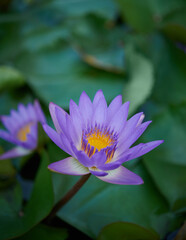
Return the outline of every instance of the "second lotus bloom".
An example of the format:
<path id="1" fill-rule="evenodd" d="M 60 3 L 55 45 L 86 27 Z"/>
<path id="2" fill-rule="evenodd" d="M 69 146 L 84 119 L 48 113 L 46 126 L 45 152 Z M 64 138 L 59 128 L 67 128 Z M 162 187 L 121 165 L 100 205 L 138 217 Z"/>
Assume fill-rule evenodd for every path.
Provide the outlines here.
<path id="1" fill-rule="evenodd" d="M 96 94 L 92 103 L 90 99 L 85 92 L 80 95 L 79 106 L 72 100 L 70 102 L 70 114 L 66 113 L 63 109 L 51 102 L 49 108 L 56 130 L 56 131 L 46 124 L 43 125 L 45 131 L 55 144 L 71 156 L 65 159 L 48 165 L 50 170 L 64 174 L 75 175 L 84 175 L 90 173 L 102 180 L 110 183 L 119 184 L 135 185 L 144 183 L 143 182 L 142 178 L 121 165 L 125 162 L 141 156 L 150 151 L 162 143 L 164 141 L 160 140 L 146 143 L 141 143 L 133 147 L 130 146 L 139 138 L 149 125 L 151 121 L 149 121 L 142 123 L 144 117 L 143 113 L 136 114 L 127 121 L 128 116 L 129 102 L 122 104 L 122 97 L 119 95 L 112 101 L 108 107 L 104 95 L 100 89 Z"/>
<path id="2" fill-rule="evenodd" d="M 11 143 L 16 145 L 16 147 L 6 152 L 0 156 L 0 160 L 4 160 L 5 159 L 18 157 L 27 155 L 28 154 L 37 147 L 38 136 L 37 135 L 37 128 L 38 122 L 42 123 L 42 124 L 46 123 L 45 117 L 38 101 L 34 101 L 34 105 L 30 103 L 26 106 L 25 107 L 22 103 L 18 105 L 18 111 L 12 110 L 10 116 L 6 116 L 4 115 L 0 117 L 3 124 L 7 130 L 0 130 L 0 138 L 1 138 Z"/>

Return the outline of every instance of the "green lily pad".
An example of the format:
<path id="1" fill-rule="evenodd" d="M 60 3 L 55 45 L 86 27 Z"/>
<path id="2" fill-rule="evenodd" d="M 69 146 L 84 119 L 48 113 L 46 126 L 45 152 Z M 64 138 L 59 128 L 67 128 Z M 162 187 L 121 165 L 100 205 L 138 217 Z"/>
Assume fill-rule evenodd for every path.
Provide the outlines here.
<path id="1" fill-rule="evenodd" d="M 109 22 L 105 19 L 99 16 L 93 15 L 89 15 L 79 19 L 75 22 L 69 23 L 69 29 L 71 33 L 70 36 L 70 40 L 72 44 L 76 49 L 80 55 L 83 60 L 90 65 L 99 69 L 103 69 L 103 70 L 120 74 L 125 72 L 125 59 L 123 33 L 123 29 L 120 28 Z"/>
<path id="2" fill-rule="evenodd" d="M 144 157 L 144 162 L 152 176 L 162 194 L 166 199 L 173 211 L 177 211 L 183 209 L 184 211 L 186 204 L 186 194 L 185 190 L 186 174 L 186 166 L 180 166 L 175 164 L 163 162 L 164 161 L 159 160 L 153 156 L 153 152 Z"/>
<path id="3" fill-rule="evenodd" d="M 48 104 L 51 101 L 65 108 L 69 107 L 69 100 L 72 99 L 77 102 L 83 90 L 84 90 L 92 99 L 97 90 L 102 89 L 104 93 L 107 100 L 109 101 L 117 95 L 122 93 L 122 90 L 124 83 L 123 75 L 108 73 L 104 71 L 100 71 L 88 66 L 81 61 L 77 53 L 73 49 L 69 47 L 64 45 L 64 47 L 57 47 L 53 49 L 38 52 L 33 54 L 29 53 L 23 53 L 17 60 L 16 65 L 28 78 L 28 83 L 32 88 L 36 94 Z"/>
<path id="4" fill-rule="evenodd" d="M 123 95 L 124 101 L 129 101 L 131 102 L 129 112 L 129 114 L 134 113 L 137 108 L 144 103 L 146 99 L 150 96 L 153 87 L 154 81 L 154 74 L 153 67 L 152 63 L 141 55 L 135 52 L 133 48 L 131 46 L 126 52 L 126 56 L 128 63 L 128 67 L 129 77 L 128 82 L 125 87 L 123 91 Z"/>
<path id="5" fill-rule="evenodd" d="M 127 23 L 131 26 L 137 31 L 145 33 L 150 32 L 154 29 L 155 25 L 153 17 L 153 11 L 151 6 L 151 2 L 148 0 L 141 1 L 135 0 L 116 0 L 116 1 L 118 4 L 123 18 L 126 19 Z"/>
<path id="6" fill-rule="evenodd" d="M 50 226 L 47 226 L 42 224 L 38 224 L 38 225 L 28 232 L 21 237 L 15 239 L 18 240 L 28 240 L 39 239 L 52 240 L 50 239 L 57 240 L 64 240 L 68 238 L 68 234 L 66 230 L 66 229 L 59 228 L 55 228 Z"/>
<path id="7" fill-rule="evenodd" d="M 158 240 L 160 239 L 158 235 L 154 232 L 144 228 L 138 225 L 132 223 L 122 222 L 117 222 L 108 225 L 102 229 L 97 239 L 100 240 L 116 240 L 114 239 L 121 240 Z"/>
<path id="8" fill-rule="evenodd" d="M 94 176 L 92 176 L 73 198 L 56 214 L 65 221 L 82 231 L 93 238 L 97 237 L 101 229 L 108 224 L 118 221 L 125 221 L 138 224 L 149 229 L 153 229 L 163 237 L 166 232 L 171 218 L 167 211 L 168 211 L 166 200 L 161 195 L 151 180 L 151 178 L 141 163 L 130 169 L 140 175 L 144 180 L 144 184 L 137 186 L 116 185 L 103 182 Z M 53 180 L 55 196 L 57 201 L 78 181 L 79 177 L 77 176 L 71 176 L 53 173 Z M 49 154 L 52 160 L 56 161 L 64 159 L 66 156 L 58 147 L 51 143 Z"/>
<path id="9" fill-rule="evenodd" d="M 11 67 L 7 66 L 0 66 L 0 90 L 3 90 L 9 88 L 17 87 L 21 86 L 25 83 L 25 79 L 23 75 L 17 70 Z"/>
<path id="10" fill-rule="evenodd" d="M 185 155 L 186 157 L 185 141 L 186 143 L 186 125 L 184 120 L 182 120 L 186 118 L 186 108 L 185 104 L 181 104 L 183 105 L 178 105 L 164 109 L 162 112 L 158 113 L 151 118 L 153 122 L 148 131 L 144 133 L 143 137 L 145 141 L 151 141 L 155 139 L 162 139 L 165 141 L 162 145 L 158 147 L 158 150 L 155 150 L 147 155 L 153 160 L 155 161 L 158 160 L 167 163 L 175 164 L 181 166 L 186 166 Z"/>
<path id="11" fill-rule="evenodd" d="M 0 213 L 0 232 L 1 232 L 0 236 L 0 240 L 8 239 L 19 236 L 27 232 L 48 215 L 53 206 L 53 190 L 52 186 L 51 175 L 49 171 L 47 170 L 47 166 L 49 162 L 46 153 L 43 153 L 42 159 L 42 163 L 40 167 L 36 178 L 31 197 L 25 208 L 22 208 L 22 199 L 21 190 L 19 184 L 15 185 L 13 189 L 8 190 L 8 194 L 1 194 L 0 200 L 0 204 L 2 209 Z"/>

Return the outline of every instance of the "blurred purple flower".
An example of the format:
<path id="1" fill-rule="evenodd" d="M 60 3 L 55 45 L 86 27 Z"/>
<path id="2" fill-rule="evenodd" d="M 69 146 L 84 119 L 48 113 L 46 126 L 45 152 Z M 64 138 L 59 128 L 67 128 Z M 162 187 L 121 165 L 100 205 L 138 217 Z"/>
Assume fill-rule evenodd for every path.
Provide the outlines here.
<path id="1" fill-rule="evenodd" d="M 31 151 L 37 147 L 38 133 L 37 128 L 38 122 L 42 123 L 42 124 L 46 123 L 45 117 L 40 106 L 39 102 L 36 100 L 34 103 L 34 105 L 30 103 L 26 106 L 25 107 L 22 103 L 18 105 L 18 111 L 12 110 L 10 116 L 1 116 L 0 118 L 7 131 L 0 129 L 0 138 L 1 138 L 16 145 L 18 146 L 6 152 L 0 156 L 0 160 L 22 156 L 29 154 Z"/>
<path id="2" fill-rule="evenodd" d="M 143 180 L 138 176 L 121 165 L 125 162 L 141 156 L 150 151 L 162 143 L 162 140 L 145 143 L 141 143 L 138 145 L 131 148 L 130 147 L 142 134 L 147 128 L 151 121 L 149 121 L 142 123 L 144 117 L 144 113 L 139 113 L 127 120 L 129 104 L 129 102 L 127 102 L 122 105 L 122 98 L 120 95 L 115 98 L 108 107 L 104 95 L 100 89 L 96 94 L 92 103 L 90 99 L 85 92 L 80 95 L 79 106 L 72 100 L 70 102 L 70 115 L 58 106 L 53 103 L 50 103 L 49 108 L 56 130 L 56 131 L 46 124 L 43 125 L 45 131 L 55 144 L 71 156 L 63 160 L 50 164 L 48 168 L 53 171 L 64 174 L 77 175 L 83 175 L 91 173 L 101 180 L 115 184 L 122 184 L 131 185 L 142 184 Z"/>

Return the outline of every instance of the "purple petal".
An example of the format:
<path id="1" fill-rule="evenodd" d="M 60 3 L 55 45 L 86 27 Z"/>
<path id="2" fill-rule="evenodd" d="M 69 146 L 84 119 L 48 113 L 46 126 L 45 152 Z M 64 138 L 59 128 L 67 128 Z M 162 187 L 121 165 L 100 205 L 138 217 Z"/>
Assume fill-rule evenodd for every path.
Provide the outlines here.
<path id="1" fill-rule="evenodd" d="M 57 172 L 62 174 L 75 175 L 84 175 L 89 173 L 89 172 L 88 168 L 85 167 L 81 164 L 74 158 L 72 157 L 68 157 L 68 158 L 61 160 L 57 162 L 52 163 L 47 167 L 52 171 Z"/>
<path id="2" fill-rule="evenodd" d="M 107 159 L 106 160 L 106 155 L 104 151 L 99 151 L 101 152 L 96 152 L 91 158 L 91 160 L 93 164 L 93 166 L 100 168 L 98 167 L 104 165 Z"/>
<path id="3" fill-rule="evenodd" d="M 82 118 L 77 105 L 73 100 L 70 100 L 70 117 L 71 117 L 74 124 L 74 126 L 75 126 L 79 129 L 80 127 L 80 132 L 82 132 Z"/>
<path id="4" fill-rule="evenodd" d="M 53 142 L 60 148 L 64 151 L 70 154 L 69 149 L 67 149 L 64 145 L 61 140 L 60 134 L 59 134 L 53 129 L 49 126 L 50 125 L 45 124 L 43 125 L 43 129 L 44 129 L 46 133 Z"/>
<path id="5" fill-rule="evenodd" d="M 99 169 L 105 171 L 113 170 L 117 168 L 122 164 L 118 161 L 119 162 L 114 162 L 106 163 L 102 165 L 99 166 Z"/>
<path id="6" fill-rule="evenodd" d="M 114 117 L 112 118 L 110 123 L 109 124 L 109 128 L 110 126 L 111 130 L 115 130 L 114 131 L 119 133 L 120 131 L 124 126 L 126 122 L 128 116 L 129 102 L 127 102 L 121 106 L 119 110 L 115 113 Z"/>
<path id="7" fill-rule="evenodd" d="M 99 127 L 100 126 L 104 123 L 106 119 L 107 109 L 107 104 L 105 100 L 106 99 L 100 98 L 100 100 L 99 101 L 95 107 L 95 108 L 92 119 L 92 125 L 94 126 L 96 123 Z"/>
<path id="8" fill-rule="evenodd" d="M 114 170 L 108 171 L 108 175 L 103 177 L 98 177 L 100 180 L 111 183 L 115 184 L 126 185 L 138 185 L 143 183 L 143 181 L 140 176 L 139 176 L 125 168 L 126 167 L 121 166 Z"/>
<path id="9" fill-rule="evenodd" d="M 101 101 L 100 100 L 106 103 L 106 105 L 107 105 L 104 95 L 102 91 L 103 90 L 98 90 L 95 95 L 93 102 L 94 110 L 96 106 L 97 108 L 97 104 Z"/>
<path id="10" fill-rule="evenodd" d="M 164 140 L 156 140 L 158 141 L 154 141 L 146 143 L 141 143 L 136 146 L 131 148 L 124 153 L 125 156 L 129 156 L 127 158 L 123 157 L 125 158 L 118 159 L 118 163 L 119 161 L 121 165 L 123 163 L 125 162 L 141 156 L 149 152 L 164 142 Z"/>
<path id="11" fill-rule="evenodd" d="M 65 123 L 66 119 L 66 115 L 67 113 L 61 108 L 57 105 L 51 102 L 49 105 L 49 109 L 53 122 L 57 132 L 60 133 L 61 133 L 61 128 L 59 124 L 58 119 L 56 115 L 56 109 L 58 109 L 58 113 L 59 111 L 58 116 L 59 114 L 61 119 L 62 117 Z"/>
<path id="12" fill-rule="evenodd" d="M 94 167 L 90 168 L 89 169 L 90 173 L 96 176 L 104 176 L 108 175 L 108 173 Z"/>
<path id="13" fill-rule="evenodd" d="M 146 115 L 142 114 L 136 126 L 136 127 L 140 125 L 143 121 L 145 117 L 145 116 Z"/>
<path id="14" fill-rule="evenodd" d="M 69 137 L 73 143 L 74 143 L 77 148 L 80 148 L 81 146 L 81 137 L 82 133 L 79 133 L 78 129 L 76 128 L 75 127 L 70 116 L 68 114 L 66 117 L 66 124 L 68 131 L 68 135 L 71 137 Z"/>
<path id="15" fill-rule="evenodd" d="M 36 122 L 37 120 L 36 112 L 34 106 L 30 103 L 29 103 L 27 108 L 27 112 L 29 116 L 29 119 L 32 121 Z"/>
<path id="16" fill-rule="evenodd" d="M 79 137 L 80 139 L 82 136 L 82 128 L 83 124 L 82 120 L 77 104 L 72 100 L 70 100 L 70 114 L 71 120 L 75 129 L 76 133 Z"/>
<path id="17" fill-rule="evenodd" d="M 72 142 L 69 141 L 69 138 L 65 137 L 67 136 L 63 134 L 60 134 L 61 144 L 63 145 L 63 149 L 67 149 L 65 151 L 70 155 L 74 157 L 76 157 L 76 156 L 72 148 Z"/>
<path id="18" fill-rule="evenodd" d="M 31 149 L 31 150 L 36 148 L 37 146 L 38 135 L 37 137 L 38 130 L 37 127 L 37 123 L 35 123 L 35 124 L 31 126 L 31 130 L 29 134 L 27 134 L 27 138 L 25 142 L 20 141 L 20 145 L 24 147 L 25 148 Z"/>
<path id="19" fill-rule="evenodd" d="M 115 114 L 119 109 L 121 107 L 122 103 L 122 97 L 123 96 L 119 95 L 118 96 L 114 98 L 112 102 L 110 104 L 107 110 L 107 118 L 108 120 L 106 121 L 110 121 L 110 120 Z"/>
<path id="20" fill-rule="evenodd" d="M 84 122 L 85 126 L 91 122 L 93 111 L 93 105 L 90 99 L 86 93 L 84 92 L 83 91 L 80 97 L 79 104 L 80 115 L 81 113 L 83 120 L 84 118 Z"/>
<path id="21" fill-rule="evenodd" d="M 34 106 L 36 113 L 38 121 L 43 124 L 46 123 L 46 119 L 44 114 L 42 110 L 39 102 L 37 101 L 39 100 L 35 100 L 34 102 Z"/>
<path id="22" fill-rule="evenodd" d="M 68 136 L 68 131 L 66 123 L 67 116 L 68 114 L 63 110 L 59 108 L 56 108 L 55 110 L 56 116 L 60 129 L 60 133 L 62 133 L 66 135 L 68 138 L 69 134 Z"/>
<path id="23" fill-rule="evenodd" d="M 19 141 L 17 139 L 7 132 L 3 130 L 0 130 L 0 138 L 4 139 L 5 140 L 14 144 L 18 144 Z"/>
<path id="24" fill-rule="evenodd" d="M 121 133 L 118 141 L 122 143 L 131 136 L 134 131 L 135 133 L 136 127 L 140 119 L 143 114 L 141 111 L 140 113 L 138 113 L 136 114 L 127 121 L 125 126 Z M 119 148 L 119 145 L 118 146 Z"/>
<path id="25" fill-rule="evenodd" d="M 22 125 L 23 121 L 23 119 L 15 110 L 11 110 L 10 119 L 11 117 L 12 121 L 16 121 L 15 122 L 18 126 Z"/>
<path id="26" fill-rule="evenodd" d="M 118 146 L 118 147 L 115 153 L 116 155 L 117 156 L 122 154 L 137 140 L 143 133 L 152 121 L 149 121 L 145 122 L 137 127 L 136 128 L 134 132 L 133 132 L 129 138 L 122 141 L 120 143 Z"/>
<path id="27" fill-rule="evenodd" d="M 19 123 L 18 125 L 17 122 L 14 121 L 14 118 L 12 121 L 12 118 L 8 116 L 1 116 L 1 120 L 6 129 L 11 133 L 14 133 L 17 128 L 19 127 Z"/>
<path id="28" fill-rule="evenodd" d="M 94 164 L 84 151 L 78 150 L 77 149 L 72 143 L 72 148 L 74 152 L 75 155 L 80 163 L 86 167 L 93 167 L 94 165 Z"/>
<path id="29" fill-rule="evenodd" d="M 26 107 L 22 104 L 19 104 L 18 107 L 19 114 L 20 114 L 25 122 L 28 122 L 29 118 Z"/>
<path id="30" fill-rule="evenodd" d="M 29 154 L 32 152 L 29 150 L 21 147 L 18 147 L 14 148 L 6 152 L 0 156 L 0 160 L 3 160 L 12 158 L 21 157 Z"/>

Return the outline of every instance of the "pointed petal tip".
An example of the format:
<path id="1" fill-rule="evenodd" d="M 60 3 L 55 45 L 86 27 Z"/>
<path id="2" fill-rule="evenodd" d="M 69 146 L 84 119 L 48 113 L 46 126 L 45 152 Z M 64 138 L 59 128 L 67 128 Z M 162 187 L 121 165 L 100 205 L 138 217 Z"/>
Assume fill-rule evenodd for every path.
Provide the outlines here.
<path id="1" fill-rule="evenodd" d="M 130 105 L 130 101 L 128 101 L 123 104 L 126 108 L 128 113 Z"/>
<path id="2" fill-rule="evenodd" d="M 58 106 L 54 103 L 52 102 L 50 102 L 49 105 L 49 109 L 50 111 L 54 109 L 54 108 Z"/>
<path id="3" fill-rule="evenodd" d="M 42 125 L 42 123 L 46 123 L 46 119 L 40 104 L 38 100 L 36 99 L 34 102 L 34 108 L 36 116 L 36 118 Z"/>
<path id="4" fill-rule="evenodd" d="M 62 109 L 60 106 L 52 102 L 50 102 L 49 105 L 49 109 L 50 111 L 56 109 L 54 108 Z"/>
<path id="5" fill-rule="evenodd" d="M 138 125 L 137 127 L 146 126 L 146 129 L 152 122 L 152 120 L 148 121 L 147 121 L 143 123 Z"/>
<path id="6" fill-rule="evenodd" d="M 153 142 L 156 142 L 156 147 L 165 142 L 164 140 L 157 140 Z"/>
<path id="7" fill-rule="evenodd" d="M 89 108 L 92 103 L 90 98 L 85 91 L 83 91 L 80 96 L 79 101 L 79 107 L 83 107 L 84 108 L 85 107 L 85 103 L 89 105 Z"/>
<path id="8" fill-rule="evenodd" d="M 96 92 L 95 96 L 98 92 L 99 93 L 103 94 L 103 93 L 102 89 L 100 89 Z"/>
<path id="9" fill-rule="evenodd" d="M 53 172 L 57 172 L 50 166 L 52 164 L 48 165 L 47 167 L 48 169 Z"/>
<path id="10" fill-rule="evenodd" d="M 136 175 L 140 178 L 138 178 L 138 181 L 137 181 L 133 184 L 130 185 L 140 185 L 144 184 L 144 181 L 143 180 L 140 176 Z"/>
<path id="11" fill-rule="evenodd" d="M 130 102 L 131 101 L 126 101 L 128 102 L 124 102 L 124 105 L 128 108 L 129 108 Z"/>
<path id="12" fill-rule="evenodd" d="M 80 98 L 83 96 L 88 96 L 86 92 L 84 91 L 83 90 L 80 96 Z"/>
<path id="13" fill-rule="evenodd" d="M 78 107 L 77 106 L 76 102 L 72 99 L 70 99 L 69 106 L 70 111 L 74 106 Z"/>

